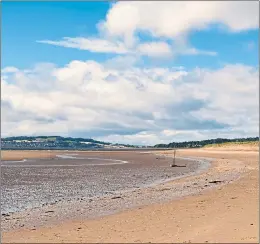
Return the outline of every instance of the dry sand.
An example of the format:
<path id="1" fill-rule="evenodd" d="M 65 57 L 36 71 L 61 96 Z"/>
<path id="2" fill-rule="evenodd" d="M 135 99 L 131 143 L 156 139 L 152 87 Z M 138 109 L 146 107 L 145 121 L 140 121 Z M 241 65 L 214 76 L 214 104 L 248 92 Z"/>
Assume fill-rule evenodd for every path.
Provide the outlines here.
<path id="1" fill-rule="evenodd" d="M 242 151 L 240 148 L 233 147 L 232 150 L 216 148 L 218 149 L 202 149 L 178 150 L 178 156 L 190 156 L 216 158 L 212 166 L 208 171 L 198 176 L 193 176 L 168 183 L 169 185 L 187 181 L 195 182 L 204 178 L 211 177 L 225 171 L 231 171 L 239 168 L 243 174 L 241 178 L 229 184 L 205 191 L 196 195 L 185 197 L 181 199 L 161 204 L 155 204 L 137 209 L 129 210 L 113 215 L 108 216 L 93 220 L 74 221 L 70 221 L 51 227 L 46 226 L 33 230 L 19 230 L 2 233 L 2 242 L 34 242 L 48 243 L 70 242 L 79 243 L 108 242 L 113 243 L 132 242 L 155 242 L 159 243 L 186 242 L 207 242 L 212 243 L 216 242 L 229 243 L 259 243 L 259 237 L 258 233 L 259 225 L 258 217 L 259 213 L 258 202 L 258 192 L 259 168 L 258 151 L 255 149 Z M 170 151 L 160 152 L 166 154 L 174 153 Z"/>

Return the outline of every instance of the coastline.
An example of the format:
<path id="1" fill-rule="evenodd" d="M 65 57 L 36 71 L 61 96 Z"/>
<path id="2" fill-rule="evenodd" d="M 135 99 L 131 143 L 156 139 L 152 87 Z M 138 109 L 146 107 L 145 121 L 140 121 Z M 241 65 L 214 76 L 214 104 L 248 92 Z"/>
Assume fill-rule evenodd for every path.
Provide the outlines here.
<path id="1" fill-rule="evenodd" d="M 142 195 L 146 201 L 142 206 L 126 210 L 122 212 L 92 220 L 80 219 L 69 221 L 50 227 L 42 227 L 35 229 L 12 231 L 3 233 L 3 242 L 20 242 L 24 241 L 29 242 L 59 242 L 63 241 L 68 242 L 144 242 L 148 241 L 157 242 L 188 241 L 209 242 L 214 241 L 219 242 L 257 242 L 257 230 L 258 224 L 256 214 L 252 217 L 252 212 L 258 211 L 257 201 L 258 195 L 256 194 L 258 177 L 255 172 L 258 172 L 257 152 L 251 152 L 237 153 L 236 151 L 222 152 L 202 150 L 196 150 L 191 150 L 179 151 L 177 155 L 184 156 L 207 157 L 215 158 L 210 168 L 206 171 L 198 175 L 190 176 L 161 184 L 157 186 L 141 192 L 137 190 L 136 195 Z M 227 228 L 227 230 L 223 229 L 225 221 L 232 221 L 237 218 L 228 218 L 227 205 L 232 206 L 233 202 L 237 202 L 237 198 L 243 198 L 241 191 L 239 197 L 231 199 L 235 191 L 229 191 L 228 188 L 234 188 L 237 192 L 237 186 L 250 179 L 254 185 L 254 194 L 250 194 L 255 200 L 250 202 L 255 205 L 246 211 L 247 215 L 240 219 L 250 218 L 253 225 L 249 224 L 249 230 L 246 232 L 233 231 L 241 229 L 237 223 L 232 223 L 233 232 Z M 212 217 L 202 213 L 205 209 L 211 209 L 214 213 L 220 206 L 216 206 L 216 202 L 223 208 L 219 215 L 226 214 L 225 220 L 217 229 L 213 222 L 212 224 L 215 228 L 206 228 L 204 221 L 203 227 L 208 235 L 206 240 L 203 239 L 205 236 L 200 229 L 201 225 L 198 221 L 209 218 L 210 222 L 212 222 Z M 114 199 L 119 205 L 125 204 L 124 199 L 127 202 L 135 197 L 131 194 L 132 196 Z M 159 192 L 161 203 L 151 201 L 151 196 L 153 191 Z M 225 239 L 221 233 L 212 235 L 212 231 L 216 232 L 218 228 L 223 230 L 232 239 Z M 179 186 L 180 193 L 185 189 L 186 194 L 173 197 L 170 192 L 176 193 Z M 224 194 L 225 198 L 219 198 L 217 202 L 213 200 L 218 194 Z M 253 162 L 245 164 L 245 159 L 252 158 Z M 215 180 L 221 180 L 221 183 L 206 183 Z M 151 237 L 148 226 L 154 230 Z M 186 230 L 178 227 L 187 224 Z M 239 201 L 240 205 L 244 207 L 245 201 Z M 202 215 L 195 217 L 192 215 L 197 215 L 198 210 Z M 102 235 L 97 234 L 101 227 Z M 255 179 L 251 180 L 250 175 L 254 175 Z M 168 155 L 172 152 L 160 152 Z M 196 225 L 189 225 L 190 222 L 194 223 L 195 220 Z M 172 216 L 173 222 L 167 215 Z M 239 237 L 243 234 L 248 237 Z M 233 179 L 230 179 L 230 172 L 232 175 Z M 250 205 L 249 198 L 246 202 Z M 165 215 L 158 214 L 162 211 Z M 205 201 L 212 204 L 204 204 Z M 238 203 L 236 207 L 241 209 Z M 129 227 L 131 230 L 131 236 L 129 232 Z M 187 213 L 193 213 L 188 216 Z M 153 226 L 157 226 L 156 230 Z M 212 184 L 211 186 L 204 186 Z M 172 231 L 168 228 L 171 227 Z"/>

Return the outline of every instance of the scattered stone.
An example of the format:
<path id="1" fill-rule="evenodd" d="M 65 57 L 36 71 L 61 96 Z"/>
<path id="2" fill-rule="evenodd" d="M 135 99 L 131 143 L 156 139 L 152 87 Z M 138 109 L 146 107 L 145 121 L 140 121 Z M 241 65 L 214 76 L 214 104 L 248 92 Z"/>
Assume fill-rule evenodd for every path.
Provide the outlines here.
<path id="1" fill-rule="evenodd" d="M 112 199 L 118 199 L 123 197 L 120 196 L 116 196 L 114 197 L 110 198 Z"/>
<path id="2" fill-rule="evenodd" d="M 186 165 L 180 165 L 172 164 L 171 167 L 186 167 Z"/>
<path id="3" fill-rule="evenodd" d="M 55 211 L 52 210 L 48 210 L 50 211 L 45 211 L 45 213 L 53 213 Z"/>
<path id="4" fill-rule="evenodd" d="M 7 214 L 4 213 L 1 215 L 7 217 L 11 215 L 7 213 L 5 213 Z"/>
<path id="5" fill-rule="evenodd" d="M 160 190 L 158 191 L 161 191 L 172 190 L 169 188 L 164 188 Z"/>
<path id="6" fill-rule="evenodd" d="M 249 225 L 254 225 L 252 223 Z"/>
<path id="7" fill-rule="evenodd" d="M 209 181 L 209 183 L 219 183 L 224 182 L 219 180 L 215 180 L 213 181 Z"/>
<path id="8" fill-rule="evenodd" d="M 231 197 L 231 199 L 236 199 L 238 197 Z"/>

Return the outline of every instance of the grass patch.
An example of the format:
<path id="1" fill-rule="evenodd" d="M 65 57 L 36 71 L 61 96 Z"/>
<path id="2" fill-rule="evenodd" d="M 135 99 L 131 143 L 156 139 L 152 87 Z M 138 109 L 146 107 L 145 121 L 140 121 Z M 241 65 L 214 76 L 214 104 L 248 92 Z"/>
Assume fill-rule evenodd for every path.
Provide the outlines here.
<path id="1" fill-rule="evenodd" d="M 209 144 L 204 146 L 203 148 L 209 148 L 224 147 L 241 146 L 248 146 L 259 147 L 259 141 L 246 141 L 242 142 L 226 142 L 214 144 Z"/>

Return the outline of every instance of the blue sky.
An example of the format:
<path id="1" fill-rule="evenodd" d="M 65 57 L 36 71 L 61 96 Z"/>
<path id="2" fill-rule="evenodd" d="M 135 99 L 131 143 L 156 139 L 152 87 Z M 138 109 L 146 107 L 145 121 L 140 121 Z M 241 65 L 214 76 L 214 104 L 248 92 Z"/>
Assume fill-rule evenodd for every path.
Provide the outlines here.
<path id="1" fill-rule="evenodd" d="M 72 49 L 66 49 L 59 47 L 37 43 L 36 40 L 58 40 L 64 37 L 83 37 L 96 36 L 98 31 L 95 25 L 101 20 L 105 18 L 111 4 L 107 2 L 53 2 L 2 2 L 2 9 L 3 16 L 2 29 L 2 68 L 6 66 L 16 66 L 20 68 L 32 67 L 36 62 L 51 62 L 59 65 L 63 65 L 74 59 L 86 60 L 89 59 L 94 59 L 101 62 L 113 56 L 101 53 L 94 53 Z M 201 67 L 218 67 L 225 63 L 242 63 L 248 65 L 258 65 L 258 31 L 255 29 L 233 34 L 226 31 L 219 30 L 216 26 L 207 30 L 191 33 L 189 39 L 191 44 L 197 48 L 208 50 L 213 50 L 218 53 L 218 57 L 200 56 L 182 56 L 173 60 L 161 61 L 160 64 L 165 65 L 184 66 L 188 68 Z"/>
<path id="2" fill-rule="evenodd" d="M 57 134 L 83 135 L 105 140 L 144 144 L 166 142 L 174 140 L 201 139 L 222 135 L 228 137 L 257 134 L 255 111 L 257 103 L 256 94 L 253 94 L 254 101 L 245 100 L 244 113 L 235 102 L 229 112 L 218 100 L 217 93 L 221 97 L 220 86 L 223 78 L 230 90 L 222 100 L 228 102 L 230 98 L 236 99 L 243 94 L 248 98 L 249 88 L 253 93 L 257 87 L 259 57 L 258 40 L 259 33 L 258 26 L 259 15 L 257 2 L 183 2 L 146 3 L 126 2 L 113 3 L 103 2 L 26 2 L 2 2 L 2 87 L 4 106 L 7 106 L 5 134 L 39 134 L 44 133 Z M 33 101 L 43 103 L 46 98 L 49 102 L 49 108 L 43 108 L 40 116 L 46 123 L 33 118 L 37 110 L 30 105 Z M 69 102 L 58 102 L 53 98 L 52 93 L 74 98 Z M 192 106 L 187 110 L 181 101 L 199 101 L 200 107 Z M 130 106 L 121 94 L 130 99 L 135 98 L 140 100 Z M 63 114 L 65 120 L 60 121 L 60 111 L 64 106 L 69 112 Z M 233 121 L 228 121 L 228 113 L 236 114 L 238 118 Z M 15 117 L 21 114 L 26 114 L 18 126 Z M 251 119 L 248 126 L 242 126 L 248 115 Z M 30 94 L 29 101 L 20 98 Z M 147 89 L 140 95 L 140 87 Z M 35 128 L 32 133 L 25 128 Z M 176 110 L 184 116 L 176 115 Z M 33 98 L 36 94 L 43 97 Z M 174 95 L 166 94 L 170 90 Z M 82 90 L 86 91 L 85 95 L 81 94 Z M 142 114 L 147 107 L 146 115 Z M 161 86 L 157 85 L 159 78 Z M 134 89 L 132 84 L 138 84 Z M 216 92 L 211 90 L 215 86 Z"/>
<path id="3" fill-rule="evenodd" d="M 64 36 L 85 36 L 94 35 L 97 31 L 95 25 L 98 21 L 104 17 L 109 7 L 109 3 L 105 2 L 93 3 L 95 2 L 79 2 L 75 3 L 69 2 L 29 2 L 2 2 L 2 9 L 2 67 L 9 66 L 16 66 L 23 68 L 32 66 L 38 62 L 51 62 L 63 65 L 71 60 L 78 59 L 86 59 L 91 58 L 90 53 L 83 53 L 76 50 L 72 50 L 43 45 L 36 42 L 37 40 L 48 39 L 58 39 Z"/>

